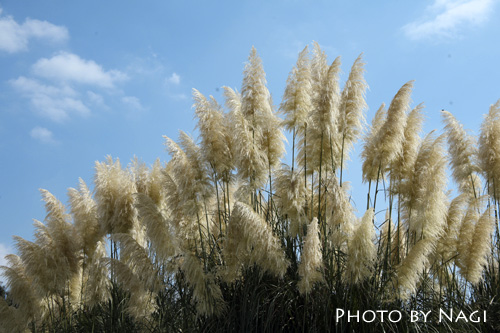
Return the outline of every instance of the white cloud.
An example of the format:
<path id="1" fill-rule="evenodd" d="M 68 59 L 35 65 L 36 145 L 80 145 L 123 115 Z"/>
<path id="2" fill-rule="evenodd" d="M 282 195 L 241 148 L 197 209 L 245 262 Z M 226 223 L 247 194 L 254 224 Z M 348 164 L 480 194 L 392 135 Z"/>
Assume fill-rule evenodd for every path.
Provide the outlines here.
<path id="1" fill-rule="evenodd" d="M 70 113 L 76 113 L 84 116 L 90 113 L 90 111 L 78 97 L 78 95 L 71 87 L 64 85 L 60 87 L 43 84 L 33 79 L 22 76 L 18 78 L 10 81 L 11 85 L 21 93 L 26 96 L 37 111 L 43 116 L 57 122 L 62 122 L 68 119 Z"/>
<path id="2" fill-rule="evenodd" d="M 51 144 L 56 142 L 53 137 L 53 133 L 49 130 L 45 128 L 37 126 L 38 127 L 33 128 L 30 132 L 31 137 L 42 142 L 43 143 L 47 143 Z"/>
<path id="3" fill-rule="evenodd" d="M 179 85 L 180 84 L 180 80 L 181 80 L 180 76 L 174 72 L 167 80 L 167 82 L 171 83 L 175 85 Z"/>
<path id="4" fill-rule="evenodd" d="M 70 87 L 66 85 L 61 87 L 57 87 L 43 84 L 34 79 L 23 77 L 25 76 L 20 76 L 18 79 L 10 81 L 16 88 L 23 92 L 28 93 L 37 93 L 41 94 L 54 96 L 55 95 L 76 96 L 76 91 Z"/>
<path id="5" fill-rule="evenodd" d="M 188 99 L 188 96 L 186 94 L 182 93 L 178 93 L 174 94 L 170 93 L 168 95 L 171 99 L 176 100 L 184 100 Z"/>
<path id="6" fill-rule="evenodd" d="M 126 80 L 127 75 L 117 70 L 112 70 L 106 71 L 98 64 L 92 60 L 85 60 L 74 54 L 65 52 L 62 52 L 49 59 L 45 58 L 39 59 L 32 67 L 34 73 L 39 76 L 58 81 L 73 82 L 93 85 L 105 88 L 113 88 L 116 82 Z"/>
<path id="7" fill-rule="evenodd" d="M 180 86 L 181 78 L 177 73 L 173 72 L 170 77 L 166 78 L 164 86 L 165 86 L 168 97 L 175 100 L 183 100 L 187 99 L 187 98 L 186 94 L 182 93 L 175 92 L 175 90 L 178 90 Z"/>
<path id="8" fill-rule="evenodd" d="M 94 105 L 103 108 L 108 108 L 104 100 L 103 96 L 99 94 L 92 91 L 87 91 L 86 94 L 89 102 Z"/>
<path id="9" fill-rule="evenodd" d="M 126 96 L 122 98 L 122 102 L 127 105 L 134 109 L 139 110 L 143 110 L 144 108 L 137 97 L 133 96 Z"/>
<path id="10" fill-rule="evenodd" d="M 463 29 L 464 27 L 477 26 L 487 21 L 492 10 L 496 0 L 435 0 L 433 4 L 427 8 L 428 17 L 422 19 L 408 24 L 403 27 L 403 30 L 410 39 L 423 39 L 433 37 L 455 37 L 459 29 Z"/>
<path id="11" fill-rule="evenodd" d="M 0 50 L 5 52 L 14 53 L 27 50 L 30 39 L 34 38 L 47 40 L 50 42 L 63 42 L 69 38 L 68 30 L 64 27 L 55 25 L 46 21 L 42 21 L 28 18 L 21 24 L 17 23 L 11 16 L 1 16 L 0 18 Z M 1 15 L 2 11 L 0 7 L 0 15 Z"/>

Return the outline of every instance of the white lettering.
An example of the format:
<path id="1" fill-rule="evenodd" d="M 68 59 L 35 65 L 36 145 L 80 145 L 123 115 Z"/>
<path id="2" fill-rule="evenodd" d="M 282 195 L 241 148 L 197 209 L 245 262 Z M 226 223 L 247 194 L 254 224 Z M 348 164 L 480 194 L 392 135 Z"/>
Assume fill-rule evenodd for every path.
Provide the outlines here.
<path id="1" fill-rule="evenodd" d="M 363 322 L 369 323 L 373 322 L 376 318 L 376 316 L 375 312 L 371 310 L 366 310 L 368 311 L 363 312 L 362 316 Z M 372 318 L 371 320 L 367 320 L 365 317 L 365 316 L 367 313 L 371 313 L 373 317 Z"/>
<path id="2" fill-rule="evenodd" d="M 355 315 L 351 315 L 350 311 L 349 309 L 347 314 L 348 322 L 351 322 L 351 318 L 356 318 L 356 322 L 359 322 L 359 310 L 358 312 L 357 310 Z"/>
<path id="3" fill-rule="evenodd" d="M 455 322 L 458 322 L 459 319 L 466 320 L 464 321 L 468 322 L 468 320 L 466 316 L 463 312 L 462 309 L 457 316 L 455 320 Z"/>
<path id="4" fill-rule="evenodd" d="M 337 308 L 336 311 L 336 322 L 338 323 L 340 318 L 344 316 L 344 312 L 345 313 L 343 309 Z"/>
<path id="5" fill-rule="evenodd" d="M 474 311 L 470 314 L 469 319 L 471 322 L 478 323 L 480 322 L 480 318 L 476 313 L 480 312 L 476 310 L 477 311 Z M 476 319 L 473 318 L 475 317 Z"/>
<path id="6" fill-rule="evenodd" d="M 388 316 L 390 321 L 394 323 L 394 322 L 398 322 L 402 319 L 402 315 L 400 311 L 394 310 L 390 312 L 389 311 L 389 316 Z M 398 314 L 399 316 L 400 317 L 396 320 L 393 320 L 392 317 L 392 315 L 394 312 Z"/>
<path id="7" fill-rule="evenodd" d="M 445 316 L 448 321 L 452 321 L 453 315 L 453 309 L 450 309 L 449 317 L 447 314 L 444 310 L 440 309 L 439 312 L 439 322 L 440 324 Z"/>
<path id="8" fill-rule="evenodd" d="M 427 322 L 427 317 L 431 312 L 432 311 L 428 311 L 426 314 L 424 311 L 420 311 L 422 314 L 424 318 L 424 322 Z"/>
<path id="9" fill-rule="evenodd" d="M 387 310 L 378 310 L 375 312 L 380 313 L 380 318 L 381 322 L 384 322 L 384 313 L 386 313 L 389 311 Z"/>

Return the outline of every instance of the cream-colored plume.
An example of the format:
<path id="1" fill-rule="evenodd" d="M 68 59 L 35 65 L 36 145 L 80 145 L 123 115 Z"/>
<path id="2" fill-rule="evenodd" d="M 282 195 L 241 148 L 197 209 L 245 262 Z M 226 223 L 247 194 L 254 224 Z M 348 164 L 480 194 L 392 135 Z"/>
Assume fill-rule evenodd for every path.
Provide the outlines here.
<path id="1" fill-rule="evenodd" d="M 363 181 L 365 182 L 380 179 L 383 177 L 383 172 L 381 162 L 377 155 L 378 155 L 378 140 L 380 136 L 379 133 L 386 120 L 387 114 L 384 102 L 382 104 L 374 115 L 370 129 L 365 135 L 363 139 L 364 142 L 361 157 L 363 161 L 362 167 Z"/>
<path id="2" fill-rule="evenodd" d="M 306 235 L 300 259 L 300 263 L 298 267 L 298 271 L 300 279 L 298 283 L 298 289 L 301 294 L 308 294 L 313 288 L 315 283 L 323 281 L 322 269 L 323 267 L 323 261 L 320 240 L 318 230 L 318 222 L 317 218 L 313 218 L 307 229 L 307 235 Z"/>
<path id="3" fill-rule="evenodd" d="M 356 140 L 357 140 L 365 121 L 364 112 L 367 107 L 365 99 L 365 93 L 368 86 L 364 78 L 364 66 L 365 64 L 362 59 L 362 55 L 359 55 L 352 66 L 349 76 L 342 91 L 339 112 L 339 135 L 342 140 L 341 145 L 341 158 L 345 163 L 347 154 L 350 150 Z"/>
<path id="4" fill-rule="evenodd" d="M 307 45 L 299 55 L 296 65 L 290 73 L 288 78 L 287 83 L 280 107 L 280 112 L 286 116 L 283 122 L 284 128 L 290 131 L 296 130 L 296 133 L 301 132 L 303 133 L 307 123 L 309 114 L 313 106 L 312 102 L 313 94 L 311 78 L 311 67 L 310 60 L 308 56 L 308 50 Z"/>
<path id="5" fill-rule="evenodd" d="M 438 257 L 439 263 L 446 263 L 456 257 L 457 253 L 457 241 L 462 221 L 464 217 L 467 200 L 467 196 L 465 194 L 461 194 L 452 200 L 448 208 L 446 224 L 442 235 L 437 243 L 436 252 Z"/>
<path id="6" fill-rule="evenodd" d="M 118 243 L 120 251 L 120 261 L 126 264 L 133 273 L 140 279 L 142 286 L 148 290 L 157 291 L 159 287 L 158 273 L 151 260 L 148 249 L 145 248 L 130 235 L 128 234 L 119 234 L 117 233 L 112 235 L 112 239 Z"/>
<path id="7" fill-rule="evenodd" d="M 410 99 L 413 86 L 413 81 L 409 81 L 401 87 L 394 97 L 389 106 L 386 119 L 379 131 L 376 140 L 376 156 L 372 165 L 379 166 L 384 174 L 387 169 L 397 156 L 401 154 L 405 137 L 405 128 L 407 120 L 407 113 L 411 101 Z"/>
<path id="8" fill-rule="evenodd" d="M 144 194 L 136 194 L 136 207 L 146 229 L 146 233 L 148 240 L 149 240 L 158 260 L 163 262 L 166 261 L 176 253 L 178 245 L 175 236 L 175 231 L 167 218 L 163 214 L 164 211 L 159 208 L 150 197 Z"/>
<path id="9" fill-rule="evenodd" d="M 353 207 L 348 193 L 349 189 L 349 183 L 345 183 L 341 186 L 334 175 L 327 184 L 327 189 L 325 194 L 326 200 L 326 221 L 330 230 L 330 238 L 333 244 L 336 249 L 345 250 L 349 239 L 351 238 L 353 230 L 353 225 L 356 220 Z"/>
<path id="10" fill-rule="evenodd" d="M 245 119 L 248 121 L 250 130 L 256 131 L 266 125 L 266 120 L 272 116 L 272 104 L 270 104 L 270 94 L 266 86 L 267 82 L 266 81 L 265 74 L 260 57 L 258 55 L 255 47 L 252 47 L 247 63 L 244 70 L 241 93 L 241 112 Z"/>
<path id="11" fill-rule="evenodd" d="M 481 280 L 484 267 L 487 265 L 487 257 L 490 252 L 491 246 L 491 237 L 494 225 L 494 219 L 491 206 L 489 206 L 480 217 L 475 226 L 474 231 L 467 256 L 466 265 L 466 271 L 465 278 L 473 284 L 477 284 Z"/>
<path id="12" fill-rule="evenodd" d="M 220 288 L 213 274 L 205 272 L 204 269 L 203 264 L 197 256 L 190 252 L 184 252 L 182 260 L 181 269 L 185 274 L 184 275 L 189 284 L 193 289 L 193 298 L 196 304 L 196 308 L 199 314 L 204 316 L 219 315 L 225 308 L 224 302 Z"/>
<path id="13" fill-rule="evenodd" d="M 100 227 L 97 214 L 97 205 L 93 198 L 91 193 L 84 181 L 80 177 L 79 181 L 80 185 L 78 190 L 73 188 L 68 189 L 68 194 L 75 232 L 81 243 L 80 246 L 85 256 L 91 259 L 91 255 L 94 253 L 97 243 L 103 240 L 104 236 Z"/>
<path id="14" fill-rule="evenodd" d="M 180 130 L 180 140 L 182 147 L 168 137 L 164 136 L 167 149 L 172 158 L 167 167 L 166 174 L 171 177 L 166 181 L 173 184 L 167 185 L 170 187 L 174 186 L 179 200 L 178 205 L 173 206 L 172 209 L 180 209 L 187 219 L 202 215 L 203 201 L 209 198 L 213 193 L 211 184 L 206 171 L 206 166 L 203 162 L 199 148 L 188 135 Z"/>
<path id="15" fill-rule="evenodd" d="M 467 275 L 469 252 L 472 246 L 476 224 L 480 217 L 480 212 L 484 206 L 485 201 L 485 197 L 481 197 L 477 198 L 469 198 L 468 208 L 464 217 L 461 222 L 459 233 L 458 235 L 456 248 L 458 253 L 455 259 L 456 264 L 460 269 L 463 275 Z M 487 241 L 483 239 L 482 241 Z"/>
<path id="16" fill-rule="evenodd" d="M 340 65 L 340 58 L 338 57 L 330 66 L 326 68 L 326 72 L 321 77 L 322 80 L 314 100 L 313 109 L 310 114 L 310 123 L 308 124 L 306 137 L 301 137 L 299 144 L 299 164 L 303 164 L 307 153 L 307 159 L 308 171 L 319 170 L 322 162 L 322 168 L 328 168 L 333 171 L 337 167 L 340 162 L 341 139 L 338 130 L 340 95 L 339 81 Z"/>
<path id="17" fill-rule="evenodd" d="M 446 186 L 446 163 L 443 144 L 443 136 L 436 138 L 436 140 L 431 132 L 424 139 L 419 149 L 412 175 L 401 196 L 402 196 L 403 219 L 409 232 L 410 240 L 410 245 L 423 238 L 435 241 L 442 233 L 445 223 L 447 207 Z"/>
<path id="18" fill-rule="evenodd" d="M 488 193 L 494 198 L 496 202 L 500 202 L 500 99 L 495 104 L 491 105 L 488 113 L 485 117 L 481 126 L 481 130 L 479 140 L 479 158 L 482 171 L 488 183 Z"/>
<path id="19" fill-rule="evenodd" d="M 374 212 L 373 208 L 369 208 L 364 214 L 351 239 L 348 246 L 347 257 L 347 261 L 345 275 L 346 281 L 354 284 L 362 282 L 371 275 L 375 261 L 377 250 L 374 240 L 375 236 L 375 228 L 373 222 Z"/>
<path id="20" fill-rule="evenodd" d="M 96 305 L 102 302 L 105 302 L 110 299 L 111 282 L 109 278 L 109 271 L 106 259 L 106 251 L 104 242 L 100 241 L 96 244 L 95 251 L 91 256 L 92 260 L 88 264 L 88 268 L 83 289 L 84 303 L 91 308 Z"/>
<path id="21" fill-rule="evenodd" d="M 37 294 L 37 288 L 33 285 L 35 281 L 28 276 L 24 264 L 19 256 L 11 254 L 6 256 L 8 266 L 0 266 L 3 275 L 6 279 L 6 286 L 9 291 L 9 296 L 12 300 L 18 311 L 12 310 L 13 306 L 7 306 L 3 299 L 0 302 L 0 318 L 7 320 L 5 323 L 19 324 L 18 328 L 26 327 L 30 321 L 38 321 L 41 317 L 43 313 L 42 302 L 42 295 Z M 5 317 L 9 314 L 14 314 L 14 318 Z M 7 324 L 4 329 L 9 327 Z"/>
<path id="22" fill-rule="evenodd" d="M 306 189 L 304 185 L 304 177 L 295 171 L 293 173 L 288 166 L 282 164 L 282 168 L 276 171 L 273 180 L 273 188 L 275 193 L 274 197 L 275 203 L 280 212 L 280 215 L 287 216 L 290 222 L 290 234 L 293 238 L 298 234 L 302 234 L 302 228 L 306 223 L 305 208 L 307 197 Z"/>
<path id="23" fill-rule="evenodd" d="M 227 179 L 229 173 L 233 167 L 233 162 L 228 130 L 225 124 L 225 116 L 222 111 L 221 107 L 211 95 L 208 99 L 196 89 L 193 89 L 193 98 L 195 102 L 195 114 L 198 119 L 197 126 L 200 132 L 202 151 L 203 158 L 210 164 L 216 174 L 217 178 L 225 177 Z"/>
<path id="24" fill-rule="evenodd" d="M 126 311 L 137 320 L 147 319 L 156 310 L 155 292 L 147 289 L 147 287 L 140 278 L 136 272 L 127 264 L 121 261 L 111 258 L 106 258 L 102 260 L 110 267 L 117 281 L 123 290 L 131 294 L 126 305 Z"/>
<path id="25" fill-rule="evenodd" d="M 448 142 L 448 147 L 450 158 L 450 162 L 452 170 L 452 176 L 459 186 L 460 190 L 472 196 L 477 197 L 481 188 L 481 184 L 479 183 L 479 179 L 475 174 L 480 171 L 478 166 L 477 159 L 478 154 L 477 147 L 474 137 L 468 134 L 463 127 L 450 112 L 443 110 L 441 112 L 445 125 L 445 131 Z"/>
<path id="26" fill-rule="evenodd" d="M 423 238 L 416 242 L 414 246 L 410 249 L 408 254 L 396 269 L 396 273 L 393 280 L 393 284 L 397 286 L 397 290 L 400 298 L 404 300 L 409 298 L 416 290 L 420 278 L 429 264 L 428 257 L 434 250 L 434 241 L 429 238 Z"/>
<path id="27" fill-rule="evenodd" d="M 390 167 L 391 178 L 398 182 L 410 179 L 414 164 L 418 155 L 418 149 L 421 141 L 420 134 L 424 118 L 421 110 L 425 107 L 421 103 L 410 112 L 407 118 L 404 132 L 404 136 L 401 148 L 398 153 L 395 159 L 392 163 Z M 392 189 L 399 193 L 401 190 L 399 186 Z"/>
<path id="28" fill-rule="evenodd" d="M 223 252 L 227 264 L 228 274 L 227 279 L 232 280 L 238 276 L 242 265 L 248 266 L 257 265 L 264 270 L 281 277 L 284 275 L 289 264 L 282 249 L 279 241 L 273 233 L 271 228 L 267 223 L 262 216 L 253 211 L 251 207 L 238 201 L 233 208 L 228 227 L 228 233 L 226 241 L 224 245 Z"/>
<path id="29" fill-rule="evenodd" d="M 115 233 L 125 233 L 131 231 L 136 223 L 136 213 L 133 194 L 137 192 L 135 184 L 131 176 L 127 171 L 122 169 L 119 159 L 113 160 L 111 156 L 108 156 L 105 162 L 96 162 L 94 184 L 95 182 L 95 194 L 94 198 L 97 204 L 97 213 L 102 232 L 108 234 Z"/>

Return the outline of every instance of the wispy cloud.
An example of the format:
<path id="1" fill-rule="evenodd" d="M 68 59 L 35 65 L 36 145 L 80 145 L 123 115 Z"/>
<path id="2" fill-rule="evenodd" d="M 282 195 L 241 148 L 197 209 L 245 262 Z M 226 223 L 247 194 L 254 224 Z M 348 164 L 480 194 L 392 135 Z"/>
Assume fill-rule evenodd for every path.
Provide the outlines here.
<path id="1" fill-rule="evenodd" d="M 122 102 L 133 109 L 138 110 L 140 111 L 144 109 L 144 108 L 137 97 L 133 96 L 126 96 L 122 97 Z"/>
<path id="2" fill-rule="evenodd" d="M 11 85 L 24 96 L 29 99 L 33 107 L 43 116 L 57 122 L 63 122 L 69 118 L 70 113 L 76 113 L 82 115 L 86 115 L 91 112 L 86 105 L 79 99 L 76 91 L 70 87 L 65 85 L 59 87 L 57 86 L 43 84 L 37 80 L 20 76 L 19 78 L 9 81 Z"/>
<path id="3" fill-rule="evenodd" d="M 102 95 L 99 94 L 92 91 L 87 91 L 87 96 L 90 102 L 93 104 L 101 106 L 105 106 L 104 100 L 102 96 Z"/>
<path id="4" fill-rule="evenodd" d="M 63 26 L 58 26 L 48 22 L 28 18 L 21 24 L 15 21 L 12 16 L 2 16 L 2 10 L 0 7 L 0 51 L 5 51 L 9 53 L 14 53 L 27 50 L 29 42 L 33 38 L 45 40 L 52 42 L 63 42 L 69 38 L 69 34 L 67 28 Z"/>
<path id="5" fill-rule="evenodd" d="M 173 72 L 170 76 L 165 79 L 165 83 L 164 85 L 166 89 L 167 94 L 170 99 L 177 100 L 183 100 L 187 99 L 187 97 L 185 93 L 181 92 L 179 92 L 179 90 L 183 90 L 183 88 L 181 84 L 181 77 L 178 73 Z"/>
<path id="6" fill-rule="evenodd" d="M 49 130 L 43 127 L 41 127 L 37 126 L 30 131 L 30 136 L 35 139 L 40 141 L 40 142 L 48 144 L 52 144 L 56 143 L 56 141 L 53 136 L 53 133 Z"/>
<path id="7" fill-rule="evenodd" d="M 167 82 L 175 85 L 179 85 L 181 80 L 181 77 L 179 75 L 174 72 L 168 79 L 167 77 Z"/>
<path id="8" fill-rule="evenodd" d="M 433 4 L 427 8 L 425 17 L 404 26 L 403 31 L 409 38 L 415 40 L 438 37 L 439 38 L 452 38 L 458 36 L 461 29 L 480 25 L 486 22 L 489 18 L 495 4 L 498 0 L 435 0 Z"/>
<path id="9" fill-rule="evenodd" d="M 188 99 L 188 96 L 184 93 L 174 93 L 167 91 L 167 95 L 170 99 L 175 100 L 179 100 L 177 101 L 184 100 Z"/>
<path id="10" fill-rule="evenodd" d="M 101 66 L 92 60 L 85 60 L 74 54 L 65 52 L 62 52 L 50 58 L 43 58 L 38 60 L 32 67 L 34 73 L 39 76 L 57 81 L 72 82 L 87 84 L 93 85 L 106 88 L 113 88 L 116 82 L 122 81 L 127 79 L 127 75 L 120 71 L 116 70 L 105 71 Z"/>
<path id="11" fill-rule="evenodd" d="M 165 59 L 157 59 L 159 58 L 157 54 L 153 53 L 152 55 L 143 58 L 139 57 L 135 58 L 127 68 L 126 72 L 132 76 L 153 83 L 153 82 L 158 83 L 158 87 L 162 87 L 167 97 L 172 100 L 184 100 L 189 97 L 184 93 L 185 87 L 183 87 L 183 83 L 184 79 L 182 75 L 175 72 L 168 66 L 164 65 L 169 61 Z"/>

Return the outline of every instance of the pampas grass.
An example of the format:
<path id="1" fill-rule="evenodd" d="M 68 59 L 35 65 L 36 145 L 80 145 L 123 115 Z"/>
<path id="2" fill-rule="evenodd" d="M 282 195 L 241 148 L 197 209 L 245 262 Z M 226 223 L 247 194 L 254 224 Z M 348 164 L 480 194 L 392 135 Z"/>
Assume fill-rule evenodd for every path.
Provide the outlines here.
<path id="1" fill-rule="evenodd" d="M 359 55 L 343 82 L 340 57 L 330 61 L 317 42 L 312 48 L 304 47 L 289 75 L 279 107 L 280 120 L 268 89 L 263 64 L 254 47 L 249 54 L 240 91 L 224 86 L 224 103 L 193 88 L 194 111 L 198 138 L 180 130 L 177 140 L 164 136 L 169 159 L 165 164 L 158 159 L 150 167 L 135 157 L 128 166 L 110 157 L 95 163 L 94 183 L 88 186 L 81 178 L 77 188 L 68 189 L 68 207 L 46 190 L 40 190 L 48 214 L 42 222 L 35 220 L 33 240 L 14 237 L 17 254 L 7 255 L 7 265 L 0 268 L 7 281 L 7 293 L 0 301 L 0 332 L 31 331 L 181 332 L 202 331 L 344 331 L 492 331 L 498 328 L 491 318 L 486 323 L 419 321 L 392 322 L 378 318 L 369 323 L 336 317 L 336 310 L 436 311 L 440 309 L 463 310 L 467 315 L 484 310 L 493 319 L 498 308 L 500 247 L 498 230 L 500 167 L 499 156 L 500 101 L 490 107 L 477 141 L 449 112 L 442 112 L 445 124 L 443 136 L 432 132 L 422 136 L 423 104 L 411 105 L 412 80 L 401 87 L 387 108 L 384 103 L 374 114 L 369 129 L 364 126 L 367 108 L 363 58 Z M 367 183 L 366 209 L 358 200 L 359 184 L 346 181 L 344 171 L 352 149 L 361 145 L 362 181 Z M 285 155 L 286 131 L 291 135 L 291 156 Z M 448 181 L 447 161 L 451 167 L 453 183 Z"/>
<path id="2" fill-rule="evenodd" d="M 404 139 L 405 129 L 407 118 L 407 111 L 409 107 L 411 91 L 413 86 L 413 81 L 411 81 L 402 86 L 401 88 L 394 97 L 387 111 L 387 117 L 378 134 L 376 150 L 378 158 L 376 158 L 374 165 L 379 165 L 383 173 L 402 151 Z"/>
<path id="3" fill-rule="evenodd" d="M 476 224 L 467 257 L 466 262 L 466 271 L 465 278 L 473 284 L 477 284 L 482 277 L 483 268 L 487 265 L 487 256 L 491 247 L 489 239 L 493 228 L 493 217 L 491 213 L 491 206 L 483 212 Z"/>
<path id="4" fill-rule="evenodd" d="M 228 229 L 227 243 L 223 252 L 227 262 L 229 276 L 233 278 L 239 275 L 241 268 L 245 266 L 258 265 L 264 270 L 278 276 L 283 276 L 289 264 L 281 247 L 278 240 L 265 220 L 249 206 L 241 202 L 237 202 L 233 210 Z"/>
<path id="5" fill-rule="evenodd" d="M 113 161 L 112 157 L 108 156 L 106 162 L 96 162 L 95 168 L 96 170 L 94 182 L 95 182 L 95 199 L 97 203 L 97 214 L 99 219 L 102 232 L 106 234 L 117 232 L 118 233 L 125 233 L 130 231 L 134 226 L 135 212 L 133 195 L 136 191 L 135 184 L 127 171 L 122 169 L 119 159 Z"/>
<path id="6" fill-rule="evenodd" d="M 73 188 L 68 189 L 68 195 L 70 202 L 71 212 L 76 235 L 81 240 L 80 246 L 83 251 L 83 254 L 89 257 L 93 254 L 98 243 L 103 240 L 104 235 L 101 230 L 99 225 L 97 213 L 97 207 L 96 203 L 92 197 L 92 194 L 83 180 L 79 180 L 80 185 L 78 190 Z"/>
<path id="7" fill-rule="evenodd" d="M 273 187 L 275 190 L 275 204 L 281 215 L 286 217 L 290 220 L 289 232 L 292 237 L 303 233 L 302 228 L 307 222 L 306 219 L 305 211 L 307 196 L 307 191 L 304 182 L 304 178 L 298 173 L 292 171 L 288 166 L 284 165 L 275 172 Z"/>
<path id="8" fill-rule="evenodd" d="M 365 100 L 365 93 L 368 86 L 364 78 L 364 63 L 361 55 L 360 54 L 353 64 L 348 78 L 341 93 L 340 107 L 339 132 L 341 135 L 342 140 L 341 149 L 341 164 L 344 160 L 344 157 L 350 150 L 360 134 L 362 126 L 364 123 L 364 112 L 367 106 Z"/>
<path id="9" fill-rule="evenodd" d="M 299 292 L 302 294 L 306 294 L 310 293 L 315 283 L 323 281 L 323 277 L 321 271 L 323 267 L 323 262 L 320 239 L 319 238 L 318 223 L 317 218 L 313 218 L 307 229 L 307 235 L 304 242 L 303 252 L 299 266 L 298 271 L 300 278 L 298 285 Z"/>
<path id="10" fill-rule="evenodd" d="M 374 212 L 372 208 L 369 208 L 365 213 L 362 218 L 353 234 L 352 238 L 349 243 L 347 258 L 349 261 L 346 272 L 346 280 L 350 283 L 359 283 L 371 276 L 375 262 L 377 250 L 374 240 L 375 238 L 375 229 L 372 221 L 373 221 Z"/>
<path id="11" fill-rule="evenodd" d="M 311 71 L 311 61 L 309 57 L 307 45 L 299 55 L 296 65 L 292 70 L 289 75 L 280 107 L 280 112 L 285 115 L 283 126 L 288 131 L 295 131 L 294 137 L 298 133 L 302 133 L 307 126 L 309 114 L 313 108 L 313 95 Z"/>
<path id="12" fill-rule="evenodd" d="M 455 118 L 452 114 L 442 109 L 442 115 L 446 125 L 445 128 L 448 142 L 450 157 L 450 161 L 452 169 L 452 175 L 462 191 L 476 197 L 478 196 L 478 192 L 481 187 L 481 183 L 477 183 L 478 179 L 474 174 L 480 170 L 477 164 L 477 155 L 478 155 L 476 142 L 472 136 L 467 134 L 463 127 Z"/>
<path id="13" fill-rule="evenodd" d="M 381 163 L 378 156 L 378 143 L 380 136 L 380 131 L 386 121 L 387 111 L 385 107 L 385 103 L 382 103 L 372 119 L 372 124 L 364 137 L 363 150 L 361 154 L 363 161 L 362 169 L 363 179 L 364 182 L 369 181 L 376 181 L 380 177 Z"/>

